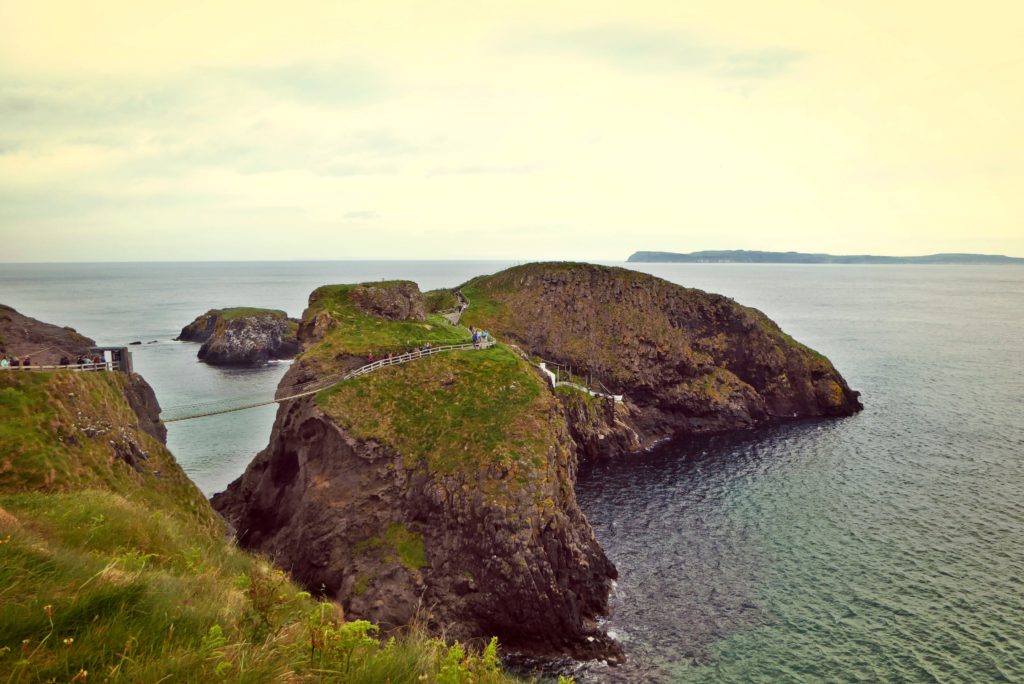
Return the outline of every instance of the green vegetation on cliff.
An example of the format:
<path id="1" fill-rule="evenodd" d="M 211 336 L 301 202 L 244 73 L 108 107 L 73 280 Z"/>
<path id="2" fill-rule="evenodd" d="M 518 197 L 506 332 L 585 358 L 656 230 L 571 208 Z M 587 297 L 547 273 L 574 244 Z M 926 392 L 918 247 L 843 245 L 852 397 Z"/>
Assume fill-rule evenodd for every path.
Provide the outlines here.
<path id="1" fill-rule="evenodd" d="M 426 292 L 423 294 L 427 311 L 433 313 L 453 311 L 459 308 L 461 302 L 452 290 L 448 289 L 439 289 Z"/>
<path id="2" fill-rule="evenodd" d="M 0 374 L 0 609 L 0 671 L 8 673 L 7 682 L 82 681 L 147 682 L 168 681 L 503 682 L 493 645 L 482 653 L 448 645 L 413 631 L 395 639 L 380 637 L 370 622 L 345 622 L 335 604 L 317 602 L 293 584 L 286 574 L 229 543 L 223 524 L 161 443 L 142 432 L 122 393 L 123 376 L 104 373 L 7 373 Z M 387 540 L 405 562 L 419 562 L 415 536 L 406 530 L 389 530 Z"/>
<path id="3" fill-rule="evenodd" d="M 543 388 L 543 381 L 529 364 L 501 345 L 485 350 L 447 353 L 382 370 L 335 386 L 317 396 L 323 410 L 358 439 L 373 439 L 393 447 L 404 456 L 408 468 L 424 467 L 431 473 L 448 474 L 459 472 L 470 474 L 496 467 L 519 475 L 546 464 L 545 454 L 550 446 L 558 443 L 553 396 Z"/>
<path id="4" fill-rule="evenodd" d="M 239 318 L 263 315 L 267 315 L 273 318 L 283 319 L 287 318 L 287 314 L 283 310 L 269 309 L 253 307 L 232 307 L 218 310 L 224 320 L 231 320 Z"/>
<path id="5" fill-rule="evenodd" d="M 662 409 L 680 414 L 680 424 L 688 429 L 703 430 L 750 426 L 767 415 L 844 415 L 860 409 L 856 397 L 825 357 L 793 339 L 760 311 L 738 304 L 729 298 L 677 285 L 645 273 L 614 267 L 562 262 L 529 264 L 472 279 L 459 288 L 472 304 L 462 319 L 465 324 L 488 329 L 501 339 L 516 341 L 530 354 L 565 364 L 642 403 L 661 403 Z"/>
<path id="6" fill-rule="evenodd" d="M 399 354 L 429 342 L 434 346 L 463 343 L 469 340 L 469 332 L 461 327 L 453 326 L 440 314 L 425 314 L 422 298 L 414 284 L 403 281 L 324 286 L 317 289 L 310 298 L 309 306 L 303 316 L 303 325 L 312 326 L 318 321 L 324 321 L 321 336 L 315 345 L 305 350 L 299 358 L 306 363 L 315 363 L 323 370 L 332 369 L 336 358 L 348 356 L 366 357 L 371 351 L 377 358 L 389 352 Z M 370 291 L 381 303 L 382 308 L 388 304 L 389 291 L 394 291 L 394 317 L 377 316 L 358 305 L 360 294 Z M 419 300 L 412 306 L 408 306 L 407 299 Z M 415 297 L 409 297 L 409 289 L 415 290 Z"/>

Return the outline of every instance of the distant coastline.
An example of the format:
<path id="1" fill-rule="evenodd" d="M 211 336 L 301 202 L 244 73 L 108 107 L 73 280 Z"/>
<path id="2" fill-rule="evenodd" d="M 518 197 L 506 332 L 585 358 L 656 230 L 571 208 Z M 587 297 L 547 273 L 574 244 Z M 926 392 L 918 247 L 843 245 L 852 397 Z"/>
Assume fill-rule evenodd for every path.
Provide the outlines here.
<path id="1" fill-rule="evenodd" d="M 761 263 L 804 264 L 951 264 L 974 265 L 998 265 L 1007 264 L 1024 265 L 1024 258 L 968 253 L 946 253 L 918 256 L 833 255 L 821 253 L 781 252 L 739 250 L 710 250 L 688 253 L 680 253 L 657 251 L 637 251 L 628 257 L 627 262 L 667 263 Z"/>

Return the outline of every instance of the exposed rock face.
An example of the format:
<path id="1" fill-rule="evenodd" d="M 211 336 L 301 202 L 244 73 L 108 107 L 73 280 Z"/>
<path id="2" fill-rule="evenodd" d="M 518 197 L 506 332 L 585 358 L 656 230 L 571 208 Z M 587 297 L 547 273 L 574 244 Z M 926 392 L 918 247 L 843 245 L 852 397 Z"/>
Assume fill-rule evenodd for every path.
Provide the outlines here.
<path id="1" fill-rule="evenodd" d="M 744 428 L 782 417 L 845 415 L 860 409 L 856 396 L 826 359 L 790 339 L 763 315 L 726 298 L 681 288 L 640 273 L 581 265 L 540 265 L 512 269 L 467 283 L 462 289 L 471 303 L 465 322 L 519 343 L 528 353 L 566 364 L 628 400 L 619 405 L 570 390 L 552 390 L 546 379 L 507 348 L 433 357 L 375 373 L 280 406 L 269 445 L 213 504 L 237 528 L 241 544 L 271 555 L 313 591 L 322 589 L 342 602 L 348 615 L 397 626 L 417 618 L 455 638 L 498 636 L 507 647 L 531 653 L 616 658 L 622 653 L 597 627 L 615 573 L 575 501 L 576 460 L 632 451 L 670 434 Z M 437 334 L 430 325 L 412 324 L 423 309 L 418 289 L 381 286 L 327 286 L 314 293 L 301 325 L 302 354 L 281 385 L 304 382 L 362 362 L 361 339 L 381 349 L 415 335 Z M 460 441 L 467 430 L 482 437 L 501 432 L 491 452 Z M 515 403 L 517 414 L 500 414 L 501 407 Z M 501 425 L 480 425 L 499 413 Z"/>
<path id="2" fill-rule="evenodd" d="M 498 635 L 505 647 L 538 654 L 566 653 L 582 658 L 619 658 L 621 650 L 596 627 L 595 619 L 607 611 L 607 596 L 616 571 L 597 543 L 590 526 L 576 505 L 574 491 L 575 458 L 567 435 L 545 455 L 552 480 L 543 494 L 548 506 L 537 507 L 533 492 L 510 498 L 485 495 L 492 472 L 478 478 L 442 477 L 404 467 L 402 455 L 378 443 L 354 439 L 322 412 L 311 398 L 303 398 L 280 409 L 269 446 L 225 492 L 214 496 L 211 503 L 238 531 L 240 544 L 272 556 L 308 588 L 322 589 L 342 602 L 347 615 L 391 626 L 405 625 L 418 618 L 452 638 L 468 639 Z M 403 556 L 403 543 L 422 549 L 422 568 L 414 552 Z"/>
<path id="3" fill-rule="evenodd" d="M 760 311 L 739 305 L 729 298 L 675 285 L 659 278 L 629 270 L 581 264 L 530 264 L 469 281 L 462 289 L 476 305 L 466 312 L 464 323 L 487 329 L 501 339 L 514 340 L 530 354 L 571 366 L 573 372 L 592 377 L 614 392 L 626 395 L 626 421 L 644 444 L 675 435 L 750 428 L 773 419 L 849 415 L 862 408 L 857 396 L 825 357 L 794 341 Z M 616 428 L 614 419 L 597 430 L 608 434 Z"/>
<path id="4" fill-rule="evenodd" d="M 515 381 L 501 391 L 533 392 L 537 399 L 522 418 L 530 431 L 547 436 L 540 447 L 510 461 L 495 453 L 470 454 L 466 464 L 444 469 L 432 467 L 380 439 L 358 436 L 312 396 L 281 405 L 268 447 L 255 458 L 243 475 L 211 502 L 236 529 L 241 545 L 269 554 L 311 590 L 323 589 L 342 603 L 347 615 L 395 627 L 418 619 L 452 639 L 499 637 L 504 647 L 535 654 L 568 654 L 581 658 L 621 658 L 621 650 L 595 623 L 605 611 L 614 570 L 575 501 L 576 450 L 562 411 L 540 374 L 506 350 L 502 359 L 516 368 Z M 491 375 L 472 376 L 444 355 L 394 369 L 388 380 L 403 393 L 416 391 L 424 377 L 437 393 L 483 378 L 484 386 L 474 385 L 468 395 L 480 401 Z M 311 378 L 315 348 L 329 331 L 337 338 L 351 322 L 314 305 L 329 292 L 323 289 L 314 296 L 303 320 L 304 353 L 281 382 L 284 386 Z M 424 403 L 415 413 L 436 421 L 440 441 L 458 455 L 464 453 L 451 417 Z M 388 310 L 417 315 L 423 298 L 416 292 L 390 292 Z M 441 370 L 414 377 L 435 363 Z M 374 394 L 366 378 L 362 390 Z M 333 309 L 351 314 L 339 303 Z"/>
<path id="5" fill-rule="evenodd" d="M 183 329 L 177 339 L 183 341 L 203 342 L 197 355 L 200 360 L 213 365 L 258 365 L 273 359 L 286 359 L 294 357 L 298 350 L 297 331 L 297 322 L 287 317 L 284 312 L 260 309 L 221 309 L 207 311 Z"/>
<path id="6" fill-rule="evenodd" d="M 124 395 L 129 405 L 138 418 L 138 427 L 143 431 L 162 443 L 166 444 L 167 429 L 160 417 L 161 409 L 153 389 L 140 375 L 134 374 L 127 375 L 123 387 Z"/>
<path id="7" fill-rule="evenodd" d="M 78 333 L 73 328 L 56 326 L 21 314 L 11 307 L 0 304 L 0 352 L 13 355 L 20 358 L 30 356 L 33 365 L 57 365 L 63 355 L 73 361 L 80 355 L 86 355 L 95 344 L 93 340 Z"/>
<path id="8" fill-rule="evenodd" d="M 426 303 L 415 282 L 401 281 L 383 284 L 379 286 L 374 284 L 365 284 L 354 287 L 349 298 L 360 309 L 370 315 L 390 320 L 423 320 L 426 316 Z"/>

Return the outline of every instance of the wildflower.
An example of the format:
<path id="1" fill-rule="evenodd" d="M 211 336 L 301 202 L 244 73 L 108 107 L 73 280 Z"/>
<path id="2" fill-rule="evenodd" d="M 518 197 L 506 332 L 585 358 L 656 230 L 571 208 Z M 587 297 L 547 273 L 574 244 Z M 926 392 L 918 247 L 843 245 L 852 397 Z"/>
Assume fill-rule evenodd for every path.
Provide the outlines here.
<path id="1" fill-rule="evenodd" d="M 68 637 L 63 639 L 63 641 L 64 645 L 70 647 L 74 642 L 74 638 L 72 637 Z"/>
<path id="2" fill-rule="evenodd" d="M 88 672 L 84 669 L 80 669 L 78 673 L 70 680 L 69 679 L 69 684 L 73 684 L 76 682 L 81 682 L 86 680 L 88 676 Z"/>
<path id="3" fill-rule="evenodd" d="M 43 610 L 45 614 L 48 618 L 52 618 L 52 605 L 47 605 L 43 606 Z"/>
<path id="4" fill-rule="evenodd" d="M 22 643 L 21 644 L 21 650 L 23 653 L 27 653 L 30 642 L 30 640 L 28 639 L 23 639 Z"/>

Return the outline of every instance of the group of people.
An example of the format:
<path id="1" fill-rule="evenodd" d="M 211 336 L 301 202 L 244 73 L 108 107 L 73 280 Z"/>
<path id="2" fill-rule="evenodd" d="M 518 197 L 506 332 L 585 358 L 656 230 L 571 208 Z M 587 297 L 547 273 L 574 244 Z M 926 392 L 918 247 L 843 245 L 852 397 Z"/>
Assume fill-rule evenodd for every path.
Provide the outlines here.
<path id="1" fill-rule="evenodd" d="M 27 356 L 21 359 L 13 355 L 0 352 L 0 368 L 18 367 L 31 365 L 31 359 Z"/>
<path id="2" fill-rule="evenodd" d="M 472 334 L 472 341 L 474 346 L 478 346 L 482 343 L 488 343 L 491 339 L 488 331 L 483 331 L 477 330 L 470 326 L 470 330 Z"/>
<path id="3" fill-rule="evenodd" d="M 24 368 L 32 366 L 30 355 L 22 358 L 13 355 L 0 352 L 0 368 Z M 59 365 L 63 367 L 67 367 L 72 365 L 81 366 L 92 364 L 103 364 L 104 360 L 101 356 L 97 355 L 90 357 L 86 355 L 79 355 L 73 364 L 69 357 L 65 355 L 60 358 Z"/>

